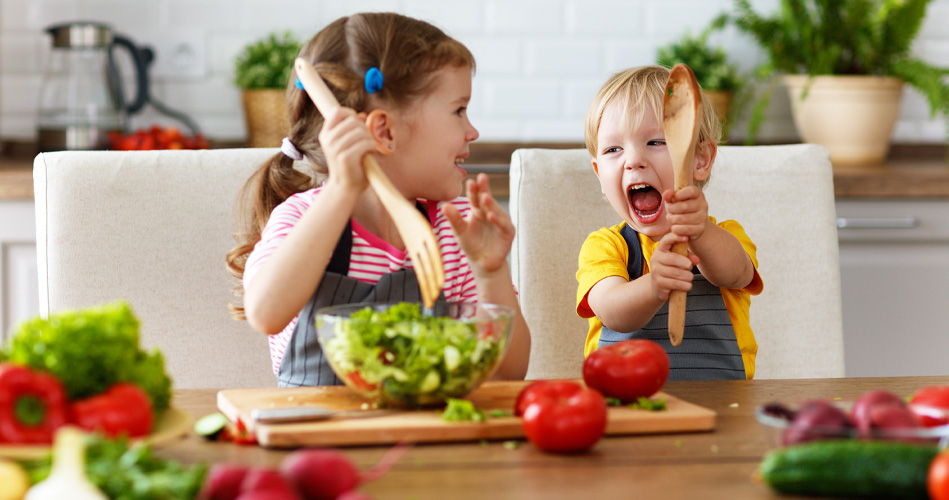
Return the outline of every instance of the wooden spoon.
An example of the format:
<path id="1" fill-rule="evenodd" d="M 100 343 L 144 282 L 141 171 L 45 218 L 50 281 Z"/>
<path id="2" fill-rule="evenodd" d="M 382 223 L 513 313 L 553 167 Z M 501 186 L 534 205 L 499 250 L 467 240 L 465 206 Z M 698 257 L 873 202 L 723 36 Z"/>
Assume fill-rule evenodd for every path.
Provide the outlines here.
<path id="1" fill-rule="evenodd" d="M 671 157 L 674 170 L 674 187 L 676 191 L 692 184 L 692 164 L 697 142 L 701 120 L 701 93 L 694 74 L 687 65 L 678 64 L 673 67 L 666 84 L 663 105 L 663 126 L 667 148 Z M 673 291 L 670 296 L 668 322 L 669 338 L 673 346 L 680 345 L 683 337 L 686 305 L 686 291 Z M 687 255 L 688 243 L 675 243 L 672 250 L 681 255 Z"/>
<path id="2" fill-rule="evenodd" d="M 410 256 L 419 284 L 425 310 L 430 310 L 441 292 L 444 281 L 444 266 L 437 240 L 429 223 L 412 203 L 408 202 L 387 177 L 372 155 L 368 154 L 363 157 L 363 166 L 369 183 L 392 218 Z M 315 68 L 306 59 L 296 58 L 294 67 L 307 93 L 319 111 L 325 115 L 340 105 Z"/>

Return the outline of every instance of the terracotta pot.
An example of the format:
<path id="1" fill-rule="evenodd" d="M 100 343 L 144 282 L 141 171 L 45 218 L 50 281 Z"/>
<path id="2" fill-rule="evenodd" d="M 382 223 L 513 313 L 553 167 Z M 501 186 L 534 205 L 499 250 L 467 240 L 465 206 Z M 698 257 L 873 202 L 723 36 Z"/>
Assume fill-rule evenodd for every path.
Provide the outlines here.
<path id="1" fill-rule="evenodd" d="M 790 75 L 783 77 L 783 82 L 788 86 L 795 126 L 804 142 L 821 144 L 829 150 L 832 163 L 842 165 L 882 163 L 888 153 L 892 132 L 899 113 L 903 81 L 896 78 L 868 76 L 824 76 Z"/>
<path id="2" fill-rule="evenodd" d="M 289 121 L 286 110 L 286 89 L 262 89 L 258 90 L 242 90 L 242 100 L 248 139 L 247 138 L 247 147 L 280 147 L 282 139 L 289 134 Z"/>
<path id="3" fill-rule="evenodd" d="M 733 93 L 729 91 L 711 90 L 703 90 L 706 97 L 713 107 L 723 127 L 723 141 L 727 139 L 728 133 L 730 126 L 730 109 L 733 98 Z"/>

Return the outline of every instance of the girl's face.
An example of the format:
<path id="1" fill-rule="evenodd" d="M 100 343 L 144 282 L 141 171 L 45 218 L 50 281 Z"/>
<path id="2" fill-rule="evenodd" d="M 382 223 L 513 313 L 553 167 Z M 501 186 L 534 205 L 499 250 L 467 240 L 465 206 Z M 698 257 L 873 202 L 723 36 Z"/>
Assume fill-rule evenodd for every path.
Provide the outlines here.
<path id="1" fill-rule="evenodd" d="M 674 189 L 674 174 L 670 155 L 666 145 L 662 124 L 650 106 L 643 107 L 638 127 L 630 126 L 626 108 L 617 99 L 605 108 L 597 135 L 597 151 L 592 163 L 600 181 L 601 189 L 616 212 L 636 231 L 657 240 L 670 230 L 661 193 L 669 189 Z"/>
<path id="2" fill-rule="evenodd" d="M 407 197 L 434 200 L 450 200 L 461 194 L 463 180 L 468 173 L 460 165 L 469 155 L 468 144 L 478 138 L 479 134 L 467 117 L 467 106 L 471 97 L 471 68 L 467 66 L 446 66 L 433 74 L 434 90 L 417 102 L 415 106 L 403 113 L 394 130 L 396 156 L 399 170 L 392 180 Z"/>

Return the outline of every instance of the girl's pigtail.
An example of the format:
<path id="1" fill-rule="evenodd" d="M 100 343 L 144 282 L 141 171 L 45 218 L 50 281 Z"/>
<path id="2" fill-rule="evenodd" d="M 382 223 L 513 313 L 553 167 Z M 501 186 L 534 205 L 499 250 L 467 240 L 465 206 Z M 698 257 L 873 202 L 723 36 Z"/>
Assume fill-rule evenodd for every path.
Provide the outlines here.
<path id="1" fill-rule="evenodd" d="M 229 273 L 242 281 L 247 258 L 257 243 L 273 209 L 293 194 L 309 189 L 313 184 L 313 178 L 306 174 L 295 169 L 293 160 L 280 151 L 266 161 L 261 166 L 247 181 L 238 195 L 236 217 L 240 230 L 235 235 L 238 244 L 227 253 L 226 262 Z M 236 319 L 246 319 L 242 305 L 232 303 L 227 306 Z M 239 297 L 243 295 L 243 284 L 240 280 L 234 288 L 234 294 Z"/>

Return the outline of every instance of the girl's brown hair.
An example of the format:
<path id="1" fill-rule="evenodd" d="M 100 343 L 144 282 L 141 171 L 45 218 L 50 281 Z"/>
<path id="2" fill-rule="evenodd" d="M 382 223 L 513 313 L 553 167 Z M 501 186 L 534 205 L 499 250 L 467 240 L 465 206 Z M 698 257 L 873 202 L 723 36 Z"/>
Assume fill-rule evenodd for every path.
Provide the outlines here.
<path id="1" fill-rule="evenodd" d="M 428 93 L 434 85 L 433 73 L 448 65 L 475 68 L 474 57 L 465 46 L 429 23 L 394 13 L 362 13 L 338 19 L 320 31 L 302 47 L 299 56 L 311 62 L 326 82 L 340 103 L 359 112 L 367 112 L 383 104 L 403 110 Z M 239 244 L 228 252 L 226 260 L 229 273 L 242 280 L 247 258 L 258 241 L 273 209 L 291 195 L 315 187 L 320 176 L 328 173 L 325 157 L 317 138 L 325 120 L 304 91 L 295 87 L 296 73 L 292 72 L 287 88 L 287 106 L 290 123 L 289 140 L 305 156 L 314 176 L 295 168 L 293 160 L 279 152 L 264 163 L 248 180 L 238 197 L 238 221 L 242 231 L 235 235 Z M 372 67 L 378 68 L 385 78 L 382 89 L 370 95 L 364 88 L 364 74 Z M 245 320 L 243 306 L 231 304 L 230 309 L 236 318 Z M 237 283 L 234 294 L 242 296 L 242 283 Z"/>
<path id="2" fill-rule="evenodd" d="M 586 114 L 584 131 L 586 147 L 593 158 L 597 158 L 597 135 L 603 115 L 608 105 L 615 100 L 624 103 L 626 116 L 626 126 L 637 127 L 644 111 L 648 109 L 655 113 L 658 124 L 663 122 L 662 111 L 665 88 L 670 72 L 669 68 L 654 65 L 631 68 L 614 74 L 603 85 L 591 103 Z M 722 126 L 710 101 L 703 91 L 701 100 L 702 120 L 699 131 L 698 144 L 708 141 L 717 145 L 722 137 Z M 695 182 L 701 188 L 707 180 Z"/>

